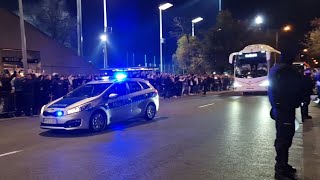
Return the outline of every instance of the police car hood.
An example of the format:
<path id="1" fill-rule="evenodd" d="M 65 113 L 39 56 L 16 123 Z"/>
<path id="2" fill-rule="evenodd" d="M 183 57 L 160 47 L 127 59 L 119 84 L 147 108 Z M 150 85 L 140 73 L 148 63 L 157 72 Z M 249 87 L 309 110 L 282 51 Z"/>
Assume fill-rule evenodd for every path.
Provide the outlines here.
<path id="1" fill-rule="evenodd" d="M 48 104 L 47 108 L 63 108 L 70 107 L 70 108 L 78 106 L 92 101 L 98 98 L 100 96 L 95 96 L 97 97 L 84 98 L 86 97 L 81 97 L 65 98 L 60 98 L 54 101 L 49 104 Z"/>

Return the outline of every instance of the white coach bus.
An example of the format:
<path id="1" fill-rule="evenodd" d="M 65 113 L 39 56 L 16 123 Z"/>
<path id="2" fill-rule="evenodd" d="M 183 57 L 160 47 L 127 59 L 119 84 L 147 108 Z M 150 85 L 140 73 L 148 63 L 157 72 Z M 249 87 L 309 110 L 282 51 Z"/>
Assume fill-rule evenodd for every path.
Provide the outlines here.
<path id="1" fill-rule="evenodd" d="M 268 90 L 269 83 L 268 78 L 269 71 L 272 67 L 280 58 L 281 53 L 273 48 L 267 45 L 261 44 L 255 44 L 253 45 L 249 45 L 239 52 L 232 53 L 229 57 L 229 63 L 234 65 L 234 90 L 240 92 L 264 92 Z"/>

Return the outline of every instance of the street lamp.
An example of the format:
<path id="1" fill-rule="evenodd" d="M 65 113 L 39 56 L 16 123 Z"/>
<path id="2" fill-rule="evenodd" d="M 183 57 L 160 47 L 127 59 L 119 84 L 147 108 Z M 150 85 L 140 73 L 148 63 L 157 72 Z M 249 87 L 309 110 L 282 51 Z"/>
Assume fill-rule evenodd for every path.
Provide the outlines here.
<path id="1" fill-rule="evenodd" d="M 307 53 L 308 51 L 308 49 L 303 49 L 303 52 Z"/>
<path id="2" fill-rule="evenodd" d="M 263 23 L 264 21 L 263 17 L 261 16 L 257 16 L 255 19 L 255 24 L 259 25 Z"/>
<path id="3" fill-rule="evenodd" d="M 104 6 L 104 34 L 100 37 L 102 41 L 103 43 L 104 41 L 104 68 L 106 69 L 108 66 L 108 56 L 107 41 L 108 26 L 107 21 L 107 0 L 105 0 L 103 1 L 104 5 L 103 8 Z"/>
<path id="4" fill-rule="evenodd" d="M 192 20 L 192 35 L 194 38 L 195 34 L 195 24 L 203 20 L 203 18 L 202 17 L 198 17 Z"/>
<path id="5" fill-rule="evenodd" d="M 284 32 L 288 32 L 292 30 L 292 26 L 291 25 L 287 25 L 283 27 L 282 30 Z M 276 49 L 278 49 L 279 43 L 279 31 L 277 31 L 276 34 Z"/>
<path id="6" fill-rule="evenodd" d="M 21 43 L 22 60 L 24 72 L 25 76 L 28 72 L 28 68 L 27 57 L 27 53 L 26 36 L 25 30 L 24 17 L 23 4 L 22 0 L 20 0 L 18 1 L 19 5 L 19 11 L 20 27 Z"/>
<path id="7" fill-rule="evenodd" d="M 102 34 L 100 37 L 100 40 L 105 43 L 107 42 L 108 38 L 106 34 Z"/>
<path id="8" fill-rule="evenodd" d="M 172 7 L 174 5 L 170 3 L 166 3 L 164 4 L 163 4 L 159 6 L 160 18 L 160 72 L 163 72 L 163 59 L 162 54 L 163 54 L 162 50 L 162 46 L 164 42 L 163 36 L 162 23 L 162 11 L 166 10 L 167 9 Z"/>
<path id="9" fill-rule="evenodd" d="M 283 27 L 283 31 L 286 32 L 288 32 L 292 30 L 292 27 L 289 25 L 287 25 Z"/>

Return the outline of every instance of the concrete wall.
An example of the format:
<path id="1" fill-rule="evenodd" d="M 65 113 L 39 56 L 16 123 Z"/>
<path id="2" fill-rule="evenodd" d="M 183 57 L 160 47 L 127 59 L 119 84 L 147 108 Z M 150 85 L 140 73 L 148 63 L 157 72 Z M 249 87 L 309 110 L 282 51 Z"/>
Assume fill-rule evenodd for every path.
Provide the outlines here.
<path id="1" fill-rule="evenodd" d="M 29 23 L 25 23 L 26 32 L 27 48 L 29 50 L 40 51 L 41 61 L 41 68 L 47 73 L 51 73 L 55 72 L 61 74 L 92 74 L 98 72 L 92 65 L 88 63 L 82 58 L 78 56 L 70 49 L 64 47 L 44 34 L 39 31 Z M 19 17 L 3 9 L 0 9 L 0 49 L 21 49 Z"/>

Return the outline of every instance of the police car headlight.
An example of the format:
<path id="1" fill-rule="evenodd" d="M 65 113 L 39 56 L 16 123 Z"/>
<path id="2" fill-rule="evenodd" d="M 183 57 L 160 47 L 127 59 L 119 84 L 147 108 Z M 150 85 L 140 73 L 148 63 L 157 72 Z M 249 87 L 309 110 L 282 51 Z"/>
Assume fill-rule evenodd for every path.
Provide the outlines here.
<path id="1" fill-rule="evenodd" d="M 89 109 L 91 106 L 90 104 L 84 104 L 86 105 L 81 105 L 68 110 L 67 113 L 68 115 L 76 113 Z"/>
<path id="2" fill-rule="evenodd" d="M 270 85 L 269 81 L 267 80 L 263 81 L 259 86 L 266 87 Z"/>
<path id="3" fill-rule="evenodd" d="M 236 87 L 242 87 L 242 85 L 237 82 L 234 82 L 233 86 Z"/>

